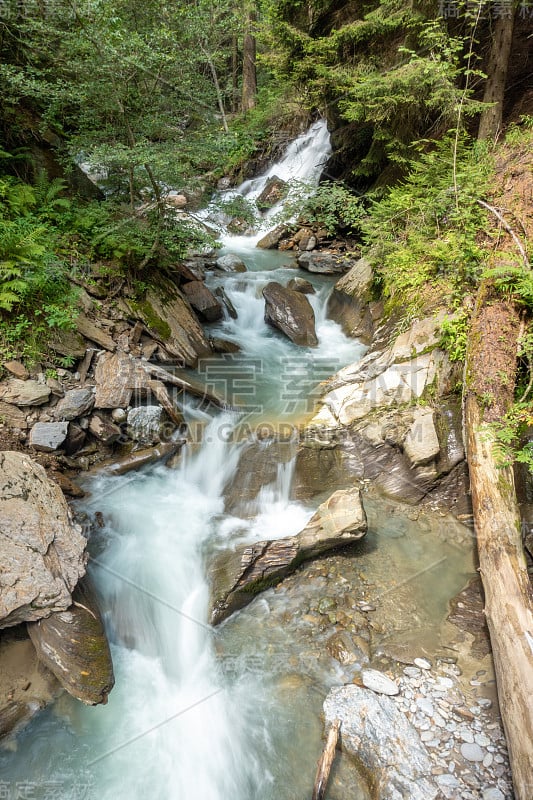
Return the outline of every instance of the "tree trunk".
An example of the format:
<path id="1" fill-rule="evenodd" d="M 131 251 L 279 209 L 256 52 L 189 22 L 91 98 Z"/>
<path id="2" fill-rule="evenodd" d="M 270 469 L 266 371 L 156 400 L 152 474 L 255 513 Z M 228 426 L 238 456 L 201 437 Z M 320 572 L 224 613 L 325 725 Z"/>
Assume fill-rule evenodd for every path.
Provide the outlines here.
<path id="1" fill-rule="evenodd" d="M 232 73 L 232 110 L 235 114 L 238 110 L 238 104 L 239 100 L 238 93 L 238 65 L 239 61 L 238 42 L 238 38 L 235 34 L 232 38 L 232 52 L 231 65 Z"/>
<path id="2" fill-rule="evenodd" d="M 495 19 L 491 48 L 487 70 L 487 78 L 483 100 L 483 102 L 493 104 L 482 112 L 479 126 L 478 139 L 496 138 L 502 125 L 503 102 L 513 35 L 515 9 L 513 4 L 508 10 L 502 6 L 501 14 Z"/>
<path id="3" fill-rule="evenodd" d="M 473 507 L 481 576 L 485 595 L 485 611 L 491 640 L 500 707 L 508 746 L 516 800 L 531 800 L 533 792 L 533 595 L 522 548 L 520 516 L 516 500 L 512 468 L 497 467 L 494 452 L 495 437 L 490 424 L 501 419 L 512 401 L 515 379 L 517 343 L 520 327 L 519 312 L 511 301 L 491 297 L 491 286 L 485 282 L 480 288 L 470 336 L 466 367 L 467 391 L 465 402 L 465 425 Z"/>
<path id="4" fill-rule="evenodd" d="M 246 113 L 254 108 L 256 104 L 257 83 L 256 74 L 256 41 L 252 32 L 255 19 L 255 12 L 248 9 L 246 19 L 246 27 L 243 42 L 243 71 L 242 94 L 242 111 Z"/>

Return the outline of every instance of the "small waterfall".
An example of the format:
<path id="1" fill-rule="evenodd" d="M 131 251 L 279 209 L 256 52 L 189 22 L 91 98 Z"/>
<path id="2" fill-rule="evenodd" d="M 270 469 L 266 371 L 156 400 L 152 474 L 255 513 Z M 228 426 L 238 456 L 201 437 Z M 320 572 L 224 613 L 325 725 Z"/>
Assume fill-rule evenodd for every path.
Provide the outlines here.
<path id="1" fill-rule="evenodd" d="M 211 224 L 215 224 L 221 234 L 221 239 L 225 247 L 235 252 L 245 251 L 254 246 L 267 230 L 272 227 L 285 206 L 297 192 L 302 196 L 316 186 L 331 153 L 330 135 L 325 120 L 318 120 L 306 131 L 289 144 L 282 158 L 261 175 L 245 181 L 238 187 L 221 193 L 214 200 L 199 216 Z M 221 214 L 220 205 L 239 197 L 243 198 L 250 203 L 250 210 L 255 212 L 256 219 L 255 232 L 248 235 L 236 236 L 229 233 L 224 226 L 231 220 Z M 288 194 L 265 213 L 261 214 L 255 205 L 255 201 L 264 190 L 268 182 L 275 176 L 288 184 Z"/>

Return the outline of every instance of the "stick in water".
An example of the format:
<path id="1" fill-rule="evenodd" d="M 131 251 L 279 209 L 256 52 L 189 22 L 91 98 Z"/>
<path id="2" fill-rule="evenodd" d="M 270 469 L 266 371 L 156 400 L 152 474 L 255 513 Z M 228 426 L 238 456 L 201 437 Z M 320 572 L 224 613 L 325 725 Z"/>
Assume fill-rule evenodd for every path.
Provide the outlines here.
<path id="1" fill-rule="evenodd" d="M 340 722 L 337 718 L 332 724 L 329 730 L 325 747 L 319 760 L 317 770 L 313 792 L 312 800 L 323 800 L 326 790 L 330 772 L 334 760 L 340 727 Z"/>

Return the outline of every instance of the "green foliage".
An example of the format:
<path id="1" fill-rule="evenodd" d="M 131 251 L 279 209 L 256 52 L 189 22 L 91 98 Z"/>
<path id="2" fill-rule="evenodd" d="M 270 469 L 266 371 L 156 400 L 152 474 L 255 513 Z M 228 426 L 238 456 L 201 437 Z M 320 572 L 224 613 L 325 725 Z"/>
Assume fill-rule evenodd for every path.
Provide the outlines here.
<path id="1" fill-rule="evenodd" d="M 523 266 L 514 266 L 510 264 L 490 269 L 485 271 L 484 276 L 493 280 L 495 286 L 500 292 L 512 296 L 514 300 L 533 310 L 533 272 Z"/>
<path id="2" fill-rule="evenodd" d="M 301 210 L 300 218 L 308 223 L 317 225 L 326 229 L 329 234 L 343 233 L 353 235 L 360 231 L 361 220 L 364 214 L 364 209 L 361 199 L 355 195 L 341 183 L 325 181 L 304 200 Z"/>
<path id="3" fill-rule="evenodd" d="M 447 317 L 442 321 L 440 330 L 441 336 L 441 347 L 447 352 L 449 357 L 452 362 L 462 362 L 465 360 L 468 341 L 469 327 L 469 314 L 465 308 L 461 308 L 452 317 Z"/>
<path id="4" fill-rule="evenodd" d="M 256 221 L 256 212 L 253 205 L 241 195 L 237 195 L 229 200 L 223 200 L 216 205 L 224 215 L 231 219 L 234 218 L 238 218 L 243 220 L 250 225 L 253 225 Z"/>
<path id="5" fill-rule="evenodd" d="M 500 423 L 493 423 L 491 427 L 495 437 L 493 450 L 496 461 L 500 467 L 511 466 L 515 461 L 526 465 L 529 471 L 533 474 L 533 442 L 528 439 L 528 433 L 533 426 L 533 409 L 531 403 L 521 402 L 515 402 L 504 418 Z"/>
<path id="6" fill-rule="evenodd" d="M 431 289 L 443 299 L 469 287 L 479 278 L 485 253 L 478 241 L 479 232 L 486 227 L 486 215 L 476 201 L 486 190 L 491 167 L 491 160 L 484 149 L 463 139 L 458 142 L 457 151 L 453 138 L 449 137 L 438 143 L 421 143 L 428 149 L 412 162 L 410 172 L 404 182 L 392 188 L 386 197 L 372 205 L 368 216 L 362 223 L 364 239 L 370 248 L 387 302 L 406 309 L 416 309 L 425 302 L 421 290 L 431 283 Z"/>

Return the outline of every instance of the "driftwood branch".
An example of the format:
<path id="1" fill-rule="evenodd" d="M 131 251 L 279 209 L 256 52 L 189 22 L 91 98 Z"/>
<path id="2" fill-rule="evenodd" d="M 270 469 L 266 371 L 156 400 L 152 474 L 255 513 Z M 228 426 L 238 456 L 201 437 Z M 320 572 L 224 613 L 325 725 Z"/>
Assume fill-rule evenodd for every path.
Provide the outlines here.
<path id="1" fill-rule="evenodd" d="M 318 763 L 313 792 L 312 800 L 323 800 L 326 790 L 332 765 L 335 757 L 335 753 L 340 729 L 340 722 L 337 718 L 330 727 L 324 749 Z"/>

